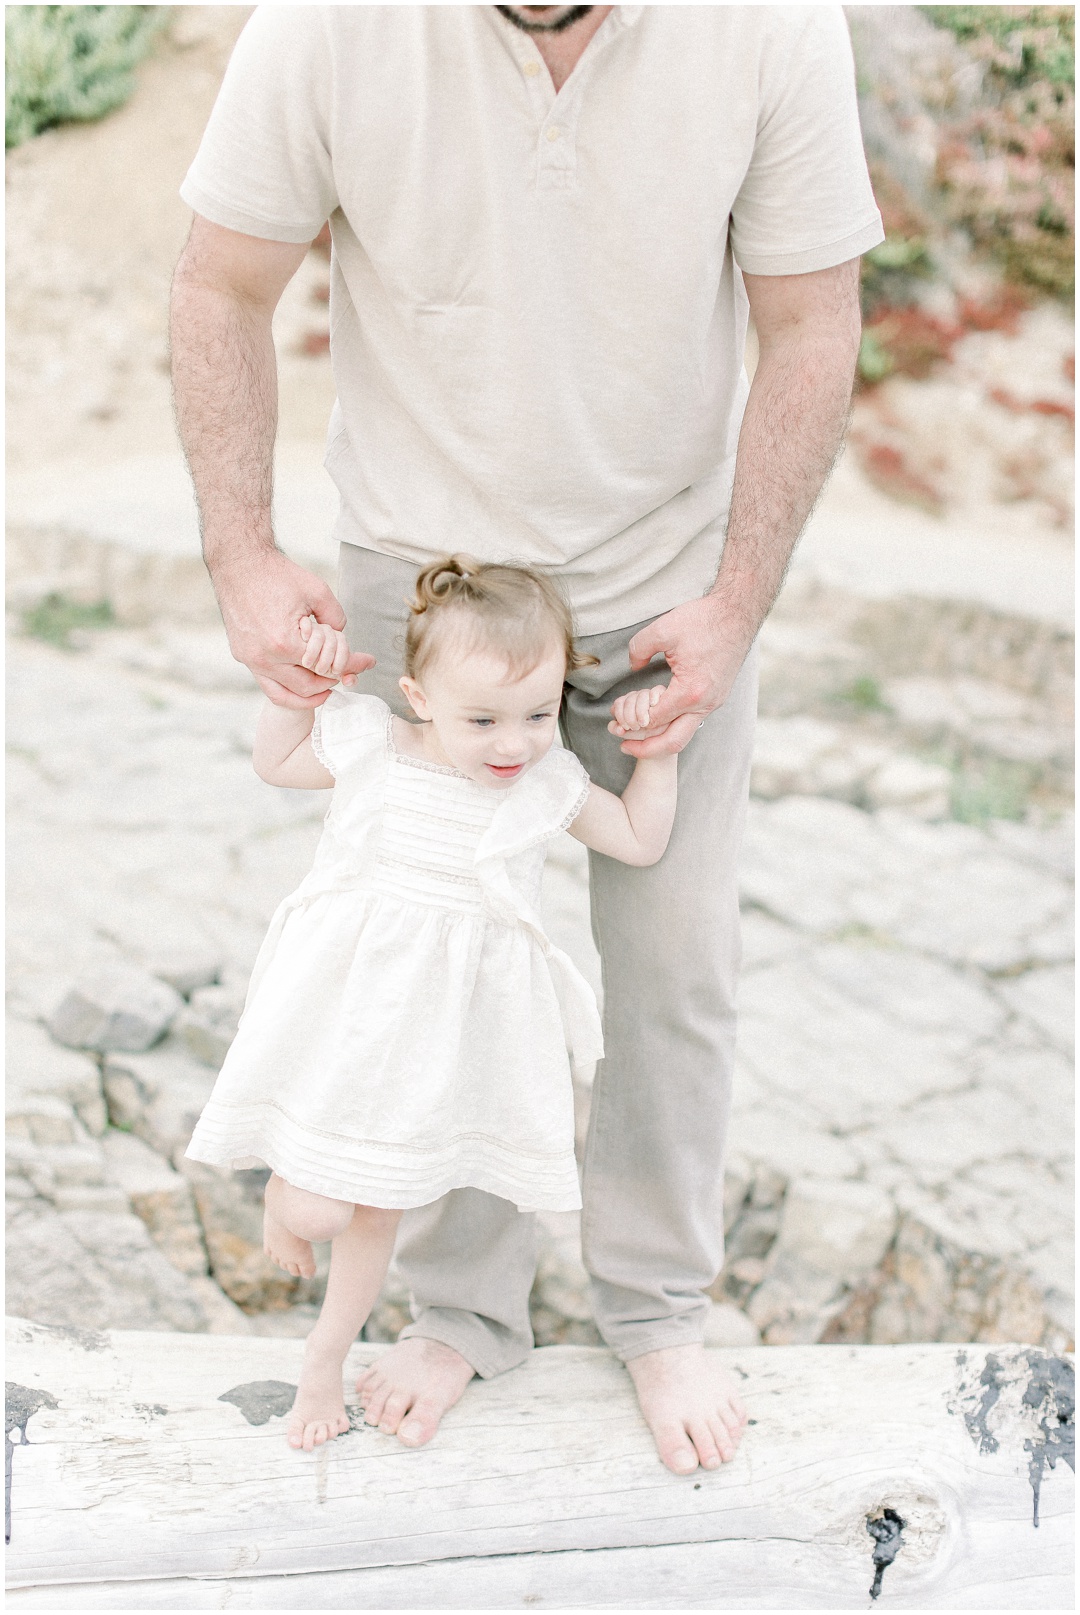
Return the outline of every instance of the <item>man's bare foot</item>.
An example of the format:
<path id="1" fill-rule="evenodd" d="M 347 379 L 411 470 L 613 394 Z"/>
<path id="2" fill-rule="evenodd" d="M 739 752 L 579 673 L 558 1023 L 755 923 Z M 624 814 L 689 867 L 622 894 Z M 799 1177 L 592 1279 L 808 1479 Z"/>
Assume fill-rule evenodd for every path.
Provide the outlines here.
<path id="1" fill-rule="evenodd" d="M 288 1443 L 293 1448 L 309 1451 L 348 1431 L 350 1427 L 344 1404 L 342 1377 L 342 1359 L 333 1353 L 324 1353 L 308 1339 L 296 1397 L 290 1415 L 287 1430 Z"/>
<path id="2" fill-rule="evenodd" d="M 312 1277 L 316 1270 L 313 1248 L 310 1242 L 295 1235 L 281 1222 L 275 1212 L 283 1185 L 276 1176 L 272 1176 L 266 1186 L 264 1197 L 263 1251 L 278 1266 L 295 1277 Z"/>
<path id="3" fill-rule="evenodd" d="M 689 1474 L 699 1466 L 711 1470 L 732 1459 L 744 1431 L 747 1417 L 734 1376 L 698 1344 L 659 1349 L 631 1359 L 626 1365 L 634 1382 L 642 1412 L 652 1432 L 661 1461 L 676 1474 Z"/>
<path id="4" fill-rule="evenodd" d="M 420 1337 L 402 1339 L 357 1378 L 357 1391 L 368 1424 L 395 1435 L 408 1447 L 420 1447 L 432 1439 L 444 1414 L 458 1401 L 476 1371 L 455 1349 L 437 1341 Z"/>

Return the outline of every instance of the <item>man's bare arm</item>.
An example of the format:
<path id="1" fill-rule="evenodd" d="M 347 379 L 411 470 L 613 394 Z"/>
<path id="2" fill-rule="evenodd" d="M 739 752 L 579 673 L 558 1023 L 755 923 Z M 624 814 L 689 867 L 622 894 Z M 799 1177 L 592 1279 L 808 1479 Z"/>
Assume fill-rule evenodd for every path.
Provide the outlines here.
<path id="1" fill-rule="evenodd" d="M 664 614 L 630 641 L 631 666 L 638 669 L 660 652 L 673 670 L 667 694 L 653 711 L 650 728 L 665 726 L 687 744 L 705 715 L 723 703 L 780 588 L 795 545 L 840 448 L 848 414 L 860 333 L 858 259 L 831 269 L 794 276 L 744 276 L 761 352 L 741 427 L 727 535 L 718 576 L 710 593 Z M 622 750 L 637 757 L 658 754 L 658 737 L 623 743 Z"/>
<path id="2" fill-rule="evenodd" d="M 254 238 L 225 229 L 197 216 L 174 277 L 171 308 L 172 369 L 177 423 L 198 497 L 205 559 L 216 591 L 233 655 L 250 667 L 271 700 L 286 706 L 318 706 L 336 681 L 316 675 L 300 665 L 306 647 L 299 626 L 309 616 L 340 630 L 345 624 L 344 612 L 326 583 L 289 560 L 275 545 L 271 515 L 273 454 L 277 423 L 277 366 L 272 334 L 273 313 L 284 289 L 302 261 L 308 247 Z M 356 673 L 373 664 L 373 657 L 354 651 L 346 671 Z"/>

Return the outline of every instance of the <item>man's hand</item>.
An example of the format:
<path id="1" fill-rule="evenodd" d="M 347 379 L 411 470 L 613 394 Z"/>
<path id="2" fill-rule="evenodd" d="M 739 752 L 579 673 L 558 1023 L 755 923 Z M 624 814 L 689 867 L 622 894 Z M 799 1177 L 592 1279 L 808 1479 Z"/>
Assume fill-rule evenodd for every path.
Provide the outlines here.
<path id="1" fill-rule="evenodd" d="M 233 656 L 250 668 L 268 698 L 277 705 L 294 708 L 319 707 L 338 682 L 349 682 L 354 675 L 374 665 L 374 656 L 348 649 L 340 635 L 347 619 L 329 586 L 275 549 L 265 549 L 214 568 L 214 581 Z M 325 665 L 329 638 L 318 625 L 335 632 L 329 672 L 318 672 L 313 669 Z"/>
<path id="2" fill-rule="evenodd" d="M 635 671 L 647 665 L 657 653 L 663 655 L 673 675 L 667 687 L 649 711 L 648 737 L 636 738 L 626 736 L 620 750 L 637 758 L 666 755 L 684 749 L 707 715 L 724 702 L 744 660 L 750 641 L 742 627 L 725 612 L 721 599 L 714 594 L 674 607 L 636 635 L 629 643 L 631 666 Z M 613 722 L 611 732 L 620 732 Z"/>
<path id="3" fill-rule="evenodd" d="M 275 545 L 271 517 L 273 452 L 277 420 L 277 373 L 271 321 L 280 296 L 306 254 L 306 245 L 270 241 L 228 230 L 196 215 L 174 278 L 171 306 L 172 364 L 177 421 L 199 503 L 204 556 L 214 584 L 233 656 L 251 669 L 270 701 L 282 707 L 311 708 L 321 704 L 340 677 L 373 666 L 373 657 L 356 651 L 331 675 L 317 672 L 300 627 L 310 619 L 340 634 L 346 616 L 330 589 L 317 577 L 290 561 Z"/>

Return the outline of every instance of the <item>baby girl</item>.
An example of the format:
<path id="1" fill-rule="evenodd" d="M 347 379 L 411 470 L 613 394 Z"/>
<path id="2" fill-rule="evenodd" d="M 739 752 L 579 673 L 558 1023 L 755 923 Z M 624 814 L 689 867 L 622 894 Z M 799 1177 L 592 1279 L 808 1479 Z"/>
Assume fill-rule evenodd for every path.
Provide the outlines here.
<path id="1" fill-rule="evenodd" d="M 342 1366 L 384 1282 L 401 1213 L 468 1185 L 505 1198 L 522 1211 L 575 1209 L 581 1205 L 574 1151 L 572 1068 L 600 1058 L 603 1043 L 594 995 L 570 959 L 546 937 L 538 908 L 546 845 L 564 829 L 595 851 L 632 865 L 653 865 L 665 852 L 676 807 L 676 755 L 640 759 L 621 798 L 595 785 L 556 737 L 564 677 L 587 662 L 575 650 L 569 611 L 550 578 L 524 567 L 476 563 L 459 554 L 420 572 L 406 635 L 404 693 L 419 722 L 405 722 L 376 697 L 334 691 L 315 712 L 267 704 L 258 720 L 253 765 L 272 785 L 334 792 L 312 872 L 276 912 L 255 965 L 242 1022 L 187 1152 L 194 1159 L 241 1168 L 264 1163 L 272 1169 L 265 1196 L 265 1249 L 293 1276 L 314 1274 L 313 1242 L 333 1242 L 325 1302 L 309 1337 L 288 1432 L 290 1445 L 309 1450 L 348 1430 Z M 350 653 L 343 634 L 309 619 L 304 666 L 340 678 Z M 621 738 L 642 734 L 663 686 L 619 697 L 610 728 Z"/>

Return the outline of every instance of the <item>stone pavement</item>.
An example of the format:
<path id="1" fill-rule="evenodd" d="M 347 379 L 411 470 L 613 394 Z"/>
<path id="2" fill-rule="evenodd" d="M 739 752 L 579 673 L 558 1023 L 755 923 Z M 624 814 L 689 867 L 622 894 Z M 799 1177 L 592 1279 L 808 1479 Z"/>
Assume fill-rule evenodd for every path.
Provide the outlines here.
<path id="1" fill-rule="evenodd" d="M 745 946 L 738 1072 L 727 1183 L 728 1256 L 709 1329 L 715 1341 L 1018 1339 L 1062 1346 L 1071 1338 L 1070 850 L 1063 633 L 969 609 L 961 622 L 910 600 L 885 608 L 796 584 L 763 634 L 763 721 L 743 863 Z M 259 1248 L 259 1174 L 220 1174 L 182 1162 L 182 1149 L 230 1036 L 255 951 L 273 906 L 306 870 L 326 806 L 321 794 L 273 790 L 253 776 L 248 753 L 260 697 L 213 625 L 77 628 L 67 649 L 17 630 L 9 647 L 10 1022 L 8 1148 L 11 1247 L 8 1309 L 49 1322 L 191 1330 L 305 1332 L 321 1281 L 299 1286 L 269 1267 Z M 539 1341 L 595 1341 L 573 1215 L 547 1218 L 533 1309 Z M 130 1022 L 164 1013 L 169 1034 L 144 1052 L 118 1049 L 108 1033 L 63 1033 L 96 1047 L 65 1050 L 45 1030 L 75 979 L 123 963 L 129 973 L 86 990 L 117 1001 Z M 551 929 L 596 981 L 583 849 L 564 836 L 549 862 L 547 905 Z M 393 1275 L 367 1333 L 387 1339 L 402 1325 L 408 1305 Z M 1012 768 L 1012 819 L 987 817 L 996 788 L 994 768 Z"/>

